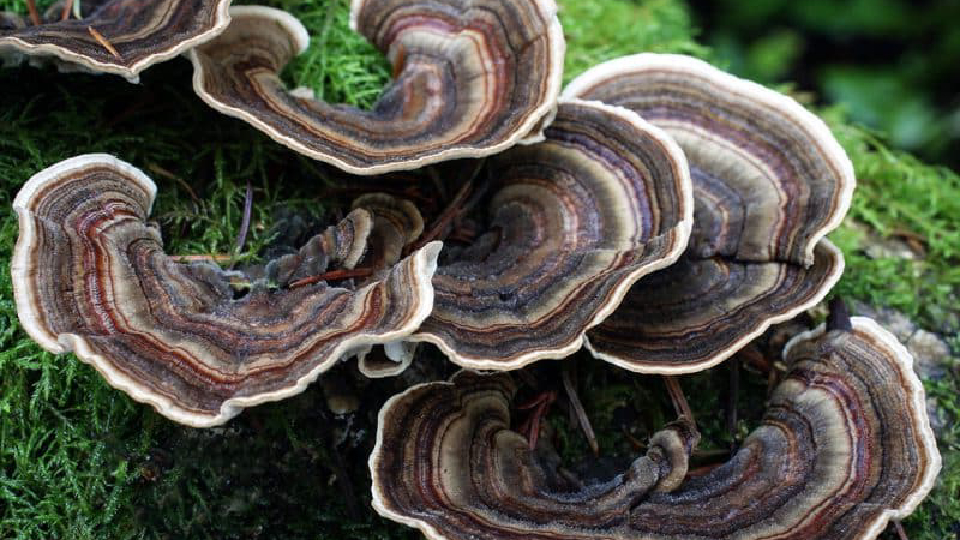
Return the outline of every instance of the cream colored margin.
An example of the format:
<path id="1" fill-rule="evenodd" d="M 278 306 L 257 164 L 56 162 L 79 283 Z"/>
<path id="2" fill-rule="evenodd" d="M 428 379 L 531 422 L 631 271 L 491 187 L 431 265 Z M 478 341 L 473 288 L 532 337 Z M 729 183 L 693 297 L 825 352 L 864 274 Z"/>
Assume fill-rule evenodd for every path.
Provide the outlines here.
<path id="1" fill-rule="evenodd" d="M 907 381 L 906 396 L 915 424 L 919 429 L 922 442 L 921 452 L 926 456 L 929 466 L 925 471 L 921 483 L 913 493 L 909 495 L 900 507 L 884 509 L 856 540 L 874 540 L 887 526 L 889 521 L 905 518 L 912 513 L 932 489 L 942 465 L 942 458 L 937 448 L 935 435 L 931 427 L 929 417 L 926 411 L 925 391 L 921 382 L 913 367 L 914 359 L 905 346 L 900 343 L 894 335 L 879 325 L 875 320 L 865 317 L 851 317 L 853 330 L 871 336 L 888 349 L 886 353 L 893 357 L 903 380 Z M 784 348 L 783 357 L 787 357 L 792 347 L 801 341 L 817 339 L 826 333 L 826 325 L 822 324 L 817 328 L 800 334 L 791 339 Z"/>
<path id="2" fill-rule="evenodd" d="M 377 434 L 375 445 L 368 459 L 368 465 L 372 480 L 371 493 L 372 497 L 371 502 L 374 509 L 382 516 L 391 520 L 419 530 L 430 540 L 452 540 L 425 521 L 421 520 L 395 512 L 387 506 L 379 480 L 378 469 L 380 456 L 383 454 L 382 449 L 384 445 L 384 425 L 387 412 L 393 408 L 395 402 L 402 400 L 409 394 L 423 387 L 432 386 L 439 387 L 456 385 L 452 380 L 443 382 L 429 382 L 415 385 L 398 394 L 393 396 L 385 402 L 378 413 Z"/>
<path id="3" fill-rule="evenodd" d="M 853 166 L 846 153 L 823 120 L 809 111 L 792 98 L 751 81 L 726 73 L 703 61 L 686 55 L 672 54 L 641 53 L 608 61 L 591 68 L 571 81 L 563 91 L 562 97 L 581 97 L 592 89 L 608 80 L 649 71 L 654 72 L 660 71 L 683 73 L 709 81 L 717 95 L 736 94 L 761 106 L 779 111 L 800 129 L 810 134 L 813 139 L 821 143 L 825 159 L 835 167 L 839 174 L 840 186 L 835 212 L 820 230 L 814 232 L 809 239 L 804 257 L 808 267 L 814 262 L 814 250 L 819 240 L 840 225 L 850 206 L 856 182 Z"/>
<path id="4" fill-rule="evenodd" d="M 497 154 L 516 144 L 542 140 L 542 133 L 538 137 L 530 132 L 535 129 L 543 118 L 555 113 L 562 80 L 565 43 L 563 32 L 556 14 L 558 8 L 553 0 L 534 0 L 539 8 L 544 19 L 550 21 L 548 35 L 554 64 L 545 76 L 549 83 L 546 101 L 533 111 L 512 135 L 500 143 L 482 148 L 451 148 L 412 160 L 359 167 L 348 163 L 339 157 L 312 149 L 295 138 L 278 131 L 243 108 L 229 106 L 219 101 L 204 90 L 204 69 L 195 50 L 190 50 L 188 55 L 195 69 L 192 81 L 194 92 L 211 107 L 226 115 L 238 118 L 254 126 L 279 143 L 313 159 L 328 163 L 346 172 L 359 175 L 376 175 L 393 171 L 417 169 L 430 164 L 462 158 L 476 158 Z M 304 52 L 309 42 L 309 36 L 306 29 L 297 19 L 283 11 L 263 6 L 236 6 L 229 9 L 232 18 L 251 17 L 262 17 L 278 24 L 291 36 L 292 42 L 300 53 Z M 367 0 L 353 0 L 351 6 L 351 28 L 355 30 L 357 14 Z M 300 90 L 296 96 L 303 98 L 305 94 Z"/>
<path id="5" fill-rule="evenodd" d="M 606 319 L 620 304 L 632 285 L 642 277 L 673 264 L 685 251 L 692 231 L 694 206 L 693 189 L 686 157 L 675 141 L 659 128 L 644 120 L 634 112 L 622 107 L 608 105 L 601 102 L 567 98 L 562 98 L 559 105 L 572 104 L 599 109 L 613 115 L 645 132 L 660 144 L 674 164 L 680 178 L 679 202 L 681 219 L 673 229 L 662 235 L 675 234 L 677 238 L 673 248 L 664 257 L 641 266 L 622 280 L 613 291 L 612 300 L 599 310 L 575 338 L 564 346 L 527 352 L 507 361 L 501 359 L 466 356 L 457 352 L 455 342 L 447 343 L 441 336 L 429 333 L 415 333 L 407 340 L 432 343 L 439 348 L 457 365 L 474 370 L 510 371 L 540 360 L 559 359 L 569 356 L 581 348 L 586 340 L 586 332 Z"/>
<path id="6" fill-rule="evenodd" d="M 58 336 L 39 324 L 39 306 L 33 302 L 34 296 L 28 292 L 31 287 L 32 254 L 37 238 L 34 219 L 30 209 L 39 190 L 57 182 L 63 176 L 92 167 L 104 166 L 117 170 L 119 175 L 129 178 L 148 194 L 150 210 L 156 195 L 156 186 L 143 172 L 131 165 L 107 154 L 88 154 L 70 158 L 55 164 L 32 176 L 19 191 L 12 205 L 18 216 L 19 234 L 11 262 L 11 275 L 14 297 L 19 319 L 25 331 L 44 349 L 55 354 L 61 354 L 69 351 L 58 340 Z"/>
<path id="7" fill-rule="evenodd" d="M 443 242 L 432 242 L 413 254 L 415 283 L 413 292 L 420 301 L 415 313 L 404 326 L 394 331 L 375 335 L 360 334 L 339 344 L 326 359 L 288 387 L 259 395 L 231 398 L 222 403 L 220 413 L 212 416 L 184 410 L 165 396 L 152 393 L 147 386 L 115 369 L 107 359 L 93 351 L 88 342 L 81 336 L 74 334 L 55 335 L 37 324 L 37 310 L 28 293 L 30 252 L 37 236 L 28 209 L 34 194 L 48 183 L 55 183 L 60 176 L 86 167 L 99 165 L 116 168 L 120 174 L 142 185 L 151 195 L 151 204 L 156 191 L 155 184 L 139 169 L 112 156 L 101 154 L 91 154 L 72 158 L 54 165 L 32 177 L 17 196 L 14 203 L 21 227 L 11 266 L 14 294 L 20 320 L 28 334 L 47 350 L 57 354 L 73 351 L 80 360 L 93 366 L 112 386 L 125 392 L 137 401 L 151 405 L 161 414 L 179 423 L 195 427 L 208 427 L 221 424 L 240 413 L 242 409 L 266 402 L 279 400 L 300 393 L 322 373 L 331 367 L 351 350 L 355 350 L 368 345 L 397 340 L 416 330 L 433 309 L 432 277 L 437 268 L 437 259 Z M 374 283 L 354 292 L 361 296 Z"/>
<path id="8" fill-rule="evenodd" d="M 109 62 L 101 62 L 53 44 L 48 43 L 34 44 L 26 42 L 14 36 L 0 37 L 0 50 L 7 46 L 31 56 L 42 55 L 51 55 L 64 61 L 77 64 L 98 72 L 120 75 L 132 83 L 137 83 L 140 72 L 154 64 L 170 59 L 216 37 L 226 29 L 230 21 L 229 9 L 231 0 L 216 0 L 218 4 L 215 13 L 215 22 L 213 27 L 193 37 L 183 41 L 167 49 L 148 56 L 128 67 Z"/>
<path id="9" fill-rule="evenodd" d="M 670 365 L 660 366 L 643 364 L 639 365 L 629 360 L 613 355 L 600 352 L 591 345 L 587 337 L 586 342 L 586 347 L 594 357 L 606 361 L 623 368 L 638 373 L 671 375 L 695 373 L 713 367 L 727 359 L 739 351 L 751 341 L 759 336 L 771 326 L 789 320 L 803 312 L 813 308 L 826 296 L 839 280 L 845 268 L 845 260 L 842 253 L 829 239 L 824 238 L 819 241 L 818 246 L 832 254 L 837 260 L 837 264 L 826 280 L 820 291 L 805 302 L 797 305 L 787 311 L 769 317 L 751 331 L 744 335 L 729 347 L 700 362 L 693 362 L 682 365 Z"/>
<path id="10" fill-rule="evenodd" d="M 913 368 L 913 358 L 903 345 L 889 332 L 881 327 L 872 319 L 861 317 L 852 317 L 853 330 L 871 335 L 888 348 L 904 380 L 908 381 L 907 399 L 920 432 L 923 444 L 921 450 L 925 455 L 929 465 L 919 486 L 899 508 L 884 509 L 855 540 L 874 540 L 887 526 L 890 519 L 903 519 L 911 514 L 928 494 L 934 485 L 941 466 L 941 458 L 926 410 L 924 389 Z M 368 465 L 372 479 L 372 505 L 380 515 L 389 519 L 420 530 L 431 540 L 450 540 L 427 522 L 395 512 L 387 506 L 379 480 L 378 471 L 379 459 L 382 454 L 384 426 L 387 411 L 408 394 L 422 387 L 431 385 L 435 386 L 454 385 L 453 382 L 432 382 L 414 386 L 401 393 L 390 398 L 379 411 L 376 443 L 368 461 Z M 801 340 L 815 339 L 825 333 L 825 324 L 816 329 L 800 334 L 789 341 L 784 350 L 785 357 L 793 346 Z"/>

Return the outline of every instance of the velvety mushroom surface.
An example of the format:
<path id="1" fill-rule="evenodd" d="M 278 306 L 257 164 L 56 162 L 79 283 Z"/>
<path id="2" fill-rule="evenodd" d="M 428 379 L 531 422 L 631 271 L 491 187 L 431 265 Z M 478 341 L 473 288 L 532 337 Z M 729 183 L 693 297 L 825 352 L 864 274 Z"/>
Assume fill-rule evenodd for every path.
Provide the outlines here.
<path id="1" fill-rule="evenodd" d="M 17 312 L 24 328 L 44 349 L 56 353 L 72 352 L 102 373 L 109 383 L 176 421 L 198 427 L 219 424 L 239 413 L 242 408 L 295 394 L 349 352 L 368 345 L 396 340 L 415 330 L 431 309 L 433 296 L 431 282 L 441 244 L 433 243 L 410 255 L 378 278 L 360 286 L 310 282 L 297 287 L 292 281 L 327 270 L 330 266 L 349 267 L 361 259 L 375 220 L 365 209 L 354 210 L 344 221 L 310 240 L 299 252 L 271 261 L 254 276 L 225 271 L 210 263 L 180 263 L 165 255 L 158 230 L 146 221 L 156 192 L 154 183 L 135 167 L 106 155 L 84 155 L 57 164 L 32 177 L 13 201 L 21 229 L 11 266 Z M 236 282 L 248 282 L 249 292 L 237 296 Z"/>
<path id="2" fill-rule="evenodd" d="M 647 456 L 637 459 L 629 470 L 605 483 L 578 486 L 541 450 L 528 451 L 525 438 L 510 430 L 510 403 L 516 389 L 505 375 L 482 376 L 463 372 L 451 382 L 419 385 L 388 401 L 380 413 L 378 440 L 370 460 L 374 507 L 386 517 L 421 529 L 429 538 L 449 540 L 562 539 L 680 540 L 687 539 L 869 540 L 876 537 L 890 519 L 907 516 L 931 489 L 941 462 L 925 410 L 923 390 L 906 349 L 870 319 L 854 319 L 848 329 L 814 331 L 798 337 L 785 350 L 788 373 L 772 395 L 762 425 L 753 431 L 730 461 L 705 474 L 671 482 L 676 473 L 685 474 L 684 461 L 696 439 L 675 428 L 653 436 Z"/>
<path id="3" fill-rule="evenodd" d="M 424 230 L 424 224 L 421 214 L 412 202 L 384 193 L 370 193 L 353 200 L 352 207 L 368 210 L 374 218 L 374 225 L 366 258 L 366 264 L 378 272 L 391 267 L 400 260 L 404 248 L 419 238 Z"/>
<path id="4" fill-rule="evenodd" d="M 677 141 L 688 159 L 694 187 L 695 215 L 689 246 L 681 263 L 640 281 L 624 299 L 622 307 L 588 336 L 595 355 L 636 371 L 670 373 L 698 371 L 724 360 L 770 325 L 790 318 L 820 301 L 840 277 L 843 267 L 842 255 L 822 238 L 840 223 L 849 206 L 856 180 L 849 159 L 821 120 L 787 96 L 720 71 L 699 60 L 679 55 L 642 54 L 613 60 L 590 69 L 567 86 L 564 95 L 624 106 L 661 128 Z"/>
<path id="5" fill-rule="evenodd" d="M 279 142 L 299 152 L 352 173 L 371 174 L 418 167 L 443 160 L 491 155 L 523 140 L 539 139 L 542 125 L 555 109 L 562 73 L 564 42 L 553 0 L 502 1 L 496 0 L 432 0 L 427 3 L 393 0 L 355 0 L 351 8 L 352 26 L 388 56 L 396 75 L 372 110 L 366 111 L 339 104 L 328 104 L 298 91 L 288 92 L 278 76 L 285 65 L 307 47 L 309 37 L 303 26 L 292 16 L 272 8 L 243 6 L 230 9 L 234 21 L 221 37 L 192 51 L 195 91 L 211 106 L 224 113 L 247 121 Z"/>
<path id="6" fill-rule="evenodd" d="M 93 71 L 112 73 L 133 79 L 144 69 L 155 63 L 172 58 L 186 50 L 210 39 L 224 30 L 229 22 L 229 0 L 75 0 L 77 9 L 70 9 L 64 19 L 64 2 L 55 3 L 43 16 L 39 24 L 34 24 L 29 17 L 0 16 L 0 58 L 13 52 L 33 56 L 52 56 Z"/>
<path id="7" fill-rule="evenodd" d="M 844 267 L 842 252 L 825 238 L 817 244 L 815 262 L 809 269 L 797 264 L 773 262 L 744 262 L 723 257 L 701 258 L 683 256 L 674 265 L 644 277 L 633 286 L 615 312 L 588 333 L 587 346 L 594 356 L 633 371 L 652 373 L 684 373 L 700 371 L 729 357 L 772 325 L 788 320 L 819 303 L 840 278 Z"/>
<path id="8" fill-rule="evenodd" d="M 669 137 L 628 110 L 570 99 L 561 103 L 555 120 L 546 130 L 545 142 L 520 146 L 487 159 L 481 175 L 488 179 L 488 211 L 482 234 L 460 252 L 444 256 L 434 278 L 435 309 L 411 340 L 436 343 L 456 364 L 477 369 L 509 370 L 543 358 L 561 358 L 579 349 L 585 332 L 614 310 L 631 284 L 642 276 L 672 263 L 685 248 L 692 220 L 692 192 L 687 166 L 681 151 Z"/>

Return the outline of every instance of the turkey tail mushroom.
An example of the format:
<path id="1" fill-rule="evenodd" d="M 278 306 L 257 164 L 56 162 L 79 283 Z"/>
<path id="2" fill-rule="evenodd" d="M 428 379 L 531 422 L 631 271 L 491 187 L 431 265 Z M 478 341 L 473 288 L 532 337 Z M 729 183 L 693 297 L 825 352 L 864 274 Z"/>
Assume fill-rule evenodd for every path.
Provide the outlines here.
<path id="1" fill-rule="evenodd" d="M 54 165 L 31 178 L 13 201 L 21 229 L 11 265 L 15 301 L 22 326 L 43 348 L 54 353 L 72 352 L 98 370 L 109 383 L 178 422 L 195 426 L 222 424 L 246 407 L 296 394 L 347 354 L 369 345 L 394 341 L 413 332 L 429 314 L 433 301 L 432 278 L 441 244 L 434 242 L 398 262 L 380 278 L 359 286 L 339 286 L 322 281 L 295 288 L 255 281 L 247 294 L 235 299 L 231 278 L 250 279 L 239 272 L 226 273 L 214 264 L 179 264 L 165 254 L 158 230 L 146 223 L 157 190 L 152 181 L 136 168 L 108 155 L 84 155 Z M 370 215 L 358 209 L 344 222 L 309 241 L 309 249 L 278 265 L 285 275 L 309 267 L 323 272 L 328 261 L 355 260 L 369 233 Z"/>
<path id="2" fill-rule="evenodd" d="M 371 111 L 319 101 L 298 91 L 288 92 L 278 76 L 285 65 L 308 46 L 309 36 L 298 20 L 280 10 L 259 6 L 241 6 L 230 9 L 233 21 L 223 36 L 189 53 L 194 65 L 194 89 L 212 108 L 250 123 L 279 142 L 303 154 L 355 174 L 376 174 L 419 167 L 446 160 L 495 154 L 515 144 L 540 139 L 542 126 L 555 110 L 562 74 L 564 41 L 553 0 L 500 1 L 488 0 L 439 0 L 424 2 L 392 0 L 355 0 L 351 7 L 352 26 L 388 56 L 397 74 Z"/>
<path id="3" fill-rule="evenodd" d="M 171 58 L 214 37 L 225 30 L 230 20 L 228 12 L 230 0 L 91 0 L 87 1 L 75 0 L 83 18 L 60 17 L 64 8 L 58 2 L 37 25 L 18 22 L 6 14 L 7 23 L 0 21 L 0 60 L 6 50 L 29 56 L 52 56 L 92 71 L 117 74 L 134 81 L 141 71 L 154 64 Z"/>
<path id="4" fill-rule="evenodd" d="M 471 369 L 510 370 L 538 360 L 562 358 L 580 349 L 586 331 L 600 322 L 617 307 L 630 285 L 645 275 L 673 263 L 683 251 L 689 238 L 693 211 L 692 190 L 686 161 L 677 145 L 660 130 L 626 109 L 576 100 L 562 101 L 544 142 L 516 147 L 486 160 L 486 177 L 490 179 L 487 229 L 457 255 L 443 257 L 433 282 L 436 294 L 434 311 L 411 340 L 435 343 L 457 364 Z"/>
<path id="5" fill-rule="evenodd" d="M 616 59 L 594 67 L 570 83 L 563 95 L 626 107 L 662 129 L 677 141 L 688 159 L 694 188 L 695 210 L 693 233 L 681 263 L 641 280 L 627 294 L 620 309 L 587 336 L 594 355 L 631 370 L 658 373 L 696 372 L 721 362 L 774 323 L 786 320 L 821 301 L 840 277 L 843 267 L 842 254 L 823 237 L 841 222 L 850 204 L 856 179 L 850 161 L 825 124 L 791 98 L 721 71 L 699 60 L 679 55 L 642 54 Z"/>
<path id="6" fill-rule="evenodd" d="M 925 408 L 923 388 L 912 367 L 912 357 L 894 337 L 871 320 L 854 318 L 849 330 L 819 329 L 796 337 L 785 349 L 788 372 L 771 397 L 762 424 L 750 434 L 730 461 L 702 475 L 682 477 L 696 436 L 680 423 L 653 437 L 648 455 L 638 458 L 628 471 L 605 483 L 579 486 L 557 471 L 556 460 L 543 460 L 521 435 L 510 430 L 510 403 L 516 390 L 506 374 L 480 375 L 464 372 L 448 383 L 430 383 L 412 388 L 388 401 L 380 413 L 378 439 L 369 463 L 373 480 L 373 503 L 379 514 L 419 529 L 433 540 L 569 539 L 672 540 L 703 538 L 725 540 L 873 540 L 890 521 L 910 514 L 931 489 L 941 464 Z"/>

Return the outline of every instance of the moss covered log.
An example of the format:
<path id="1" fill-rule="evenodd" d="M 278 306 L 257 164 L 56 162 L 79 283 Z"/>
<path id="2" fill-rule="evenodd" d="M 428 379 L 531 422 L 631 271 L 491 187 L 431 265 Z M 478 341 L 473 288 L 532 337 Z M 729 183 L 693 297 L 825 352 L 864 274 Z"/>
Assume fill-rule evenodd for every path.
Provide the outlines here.
<path id="1" fill-rule="evenodd" d="M 192 94 L 188 62 L 178 59 L 147 70 L 137 86 L 111 76 L 61 75 L 50 69 L 0 68 L 0 538 L 328 538 L 332 539 L 417 538 L 419 533 L 387 523 L 370 512 L 366 458 L 373 441 L 370 423 L 383 399 L 402 388 L 402 381 L 362 382 L 361 395 L 375 397 L 349 418 L 328 413 L 319 384 L 294 399 L 249 410 L 224 428 L 202 431 L 175 425 L 106 385 L 102 378 L 71 355 L 57 358 L 40 350 L 19 327 L 12 296 L 8 262 L 18 229 L 10 204 L 20 186 L 34 173 L 64 158 L 87 152 L 109 152 L 142 168 L 160 184 L 155 215 L 170 253 L 216 256 L 242 264 L 306 233 L 336 210 L 337 173 L 286 150 L 243 123 L 217 114 Z M 887 148 L 880 136 L 849 124 L 840 105 L 821 111 L 852 159 L 860 182 L 847 223 L 831 236 L 847 255 L 847 270 L 835 294 L 902 311 L 927 330 L 946 336 L 955 356 L 960 346 L 956 291 L 960 283 L 960 176 Z M 687 9 L 679 0 L 560 0 L 567 41 L 566 80 L 598 61 L 641 51 L 682 52 L 724 64 L 697 41 Z M 285 74 L 291 85 L 311 86 L 322 99 L 370 107 L 389 75 L 389 65 L 371 46 L 347 29 L 347 0 L 270 0 L 268 4 L 293 12 L 313 35 L 310 48 Z M 669 417 L 669 401 L 658 378 L 623 376 L 584 359 L 577 370 L 582 385 L 605 390 L 582 395 L 606 454 L 629 453 L 637 433 L 622 424 L 655 424 Z M 938 540 L 960 534 L 960 427 L 941 432 L 944 469 L 935 492 L 905 525 L 911 540 Z M 684 380 L 705 436 L 705 448 L 721 448 L 728 436 L 721 418 L 710 415 L 723 404 L 711 385 L 728 379 L 728 366 Z M 951 372 L 926 386 L 950 421 L 960 416 L 956 373 Z M 581 436 L 560 416 L 552 419 L 563 454 L 572 459 L 586 451 Z M 740 395 L 741 410 L 761 410 L 767 381 L 745 372 Z M 253 225 L 242 248 L 236 247 L 248 182 L 253 192 Z M 879 242 L 906 246 L 912 257 L 872 247 Z M 23 0 L 0 0 L 0 8 L 25 12 Z M 624 410 L 653 410 L 642 421 L 624 417 Z M 736 430 L 746 432 L 752 417 L 746 413 Z"/>

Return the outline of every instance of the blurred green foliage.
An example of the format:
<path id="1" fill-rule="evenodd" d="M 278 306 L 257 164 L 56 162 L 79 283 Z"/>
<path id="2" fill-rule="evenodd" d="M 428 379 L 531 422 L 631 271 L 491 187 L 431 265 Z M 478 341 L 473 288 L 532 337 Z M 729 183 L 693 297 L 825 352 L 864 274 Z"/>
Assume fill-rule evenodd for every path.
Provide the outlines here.
<path id="1" fill-rule="evenodd" d="M 960 55 L 960 3 L 955 0 L 808 0 L 801 2 L 785 0 L 761 0 L 743 3 L 735 0 L 693 0 L 697 23 L 705 30 L 704 41 L 713 47 L 719 60 L 728 64 L 735 73 L 767 83 L 793 81 L 831 103 L 844 103 L 853 120 L 880 131 L 896 147 L 910 151 L 927 160 L 960 168 L 960 85 L 957 78 Z"/>

